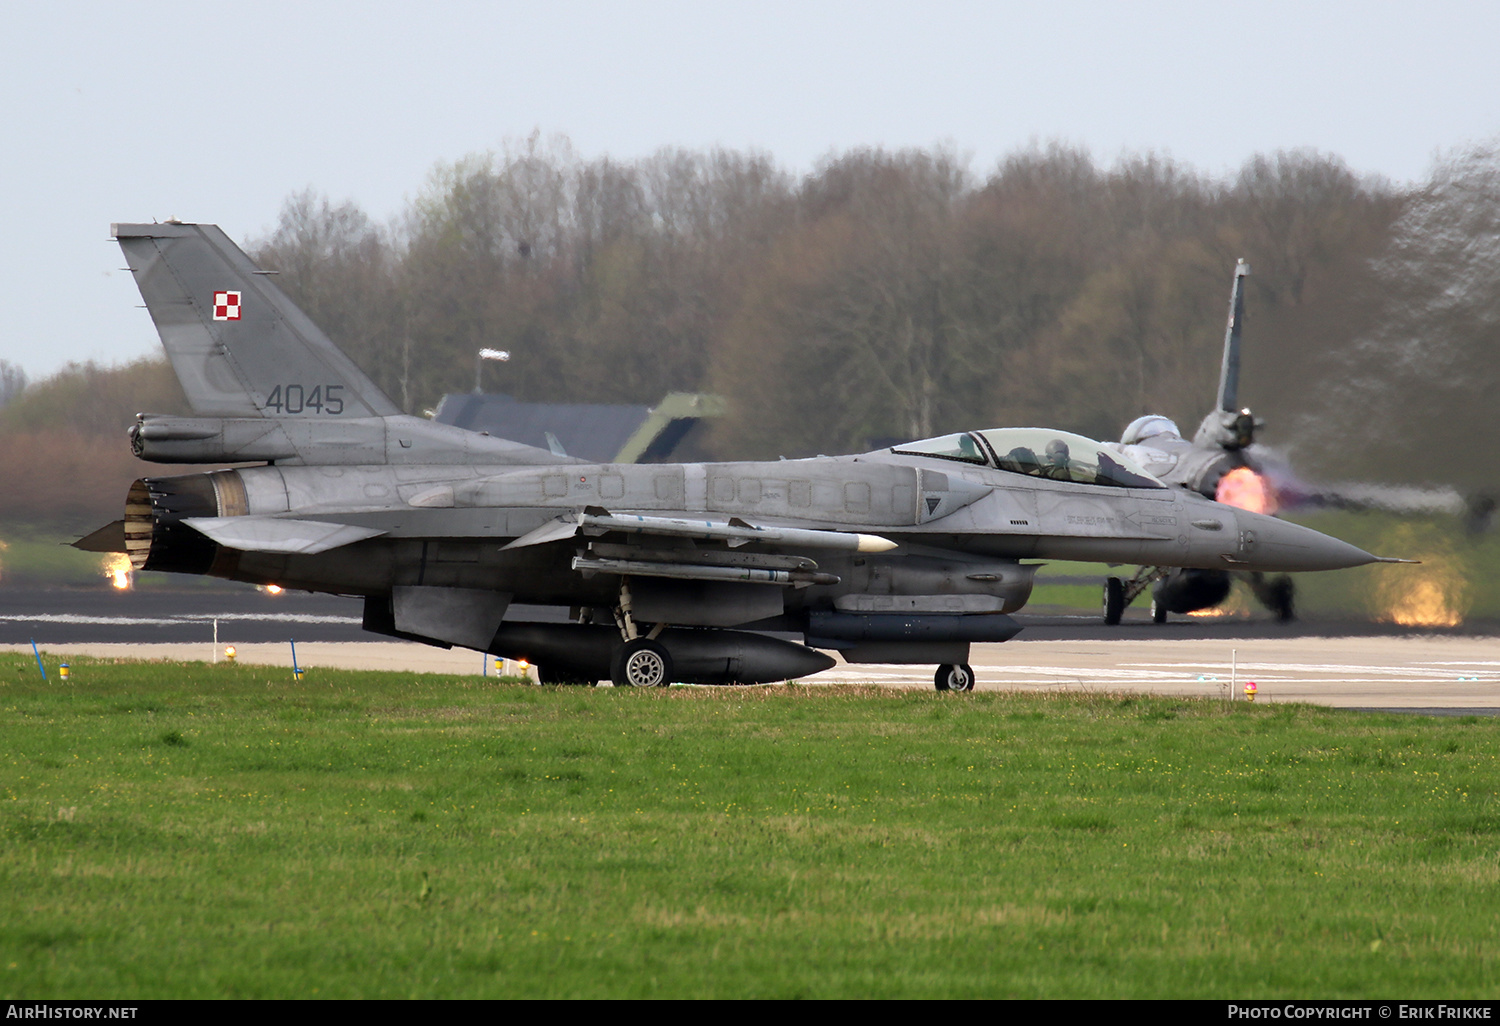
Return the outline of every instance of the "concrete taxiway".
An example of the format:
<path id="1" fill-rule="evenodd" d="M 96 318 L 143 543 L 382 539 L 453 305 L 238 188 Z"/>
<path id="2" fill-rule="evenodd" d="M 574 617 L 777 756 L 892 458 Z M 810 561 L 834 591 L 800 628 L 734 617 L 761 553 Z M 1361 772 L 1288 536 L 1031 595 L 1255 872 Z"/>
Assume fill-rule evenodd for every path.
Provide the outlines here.
<path id="1" fill-rule="evenodd" d="M 1257 683 L 1257 703 L 1304 702 L 1340 707 L 1434 713 L 1500 715 L 1500 639 L 1489 637 L 1407 637 L 1102 640 L 1018 640 L 1002 645 L 975 645 L 972 660 L 980 690 L 1148 693 L 1242 700 L 1246 681 Z M 468 650 L 443 650 L 409 642 L 298 642 L 297 659 L 313 681 L 319 667 L 472 675 L 497 672 L 495 661 Z M 45 646 L 52 658 L 68 654 L 107 658 L 211 661 L 218 651 L 208 642 L 157 644 L 83 643 Z M 805 683 L 873 683 L 892 687 L 932 688 L 932 667 L 842 665 L 805 679 Z M 237 644 L 237 657 L 241 663 L 291 668 L 291 646 L 284 642 Z M 30 653 L 30 645 L 9 644 L 0 649 Z M 76 682 L 86 684 L 85 676 L 75 673 Z"/>
<path id="2" fill-rule="evenodd" d="M 1500 715 L 1500 625 L 1481 624 L 1427 633 L 1368 621 L 1279 623 L 1269 618 L 1178 619 L 1156 626 L 1138 609 L 1119 626 L 1104 627 L 1096 616 L 1044 609 L 1016 615 L 1025 628 L 1019 638 L 1002 645 L 975 645 L 971 657 L 980 690 L 1139 692 L 1218 698 L 1242 700 L 1245 681 L 1256 681 L 1259 703 L 1302 701 L 1341 707 Z M 466 674 L 496 673 L 495 660 L 467 650 L 446 650 L 413 643 L 377 640 L 361 630 L 359 600 L 293 592 L 275 596 L 244 588 L 133 591 L 0 588 L 0 650 L 29 652 L 32 639 L 47 653 L 117 658 L 212 661 L 231 643 L 242 663 L 290 668 L 292 637 L 300 666 Z M 932 688 L 933 666 L 839 666 L 807 679 L 811 683 L 874 683 L 893 687 Z M 531 609 L 517 618 L 543 618 L 560 610 Z"/>

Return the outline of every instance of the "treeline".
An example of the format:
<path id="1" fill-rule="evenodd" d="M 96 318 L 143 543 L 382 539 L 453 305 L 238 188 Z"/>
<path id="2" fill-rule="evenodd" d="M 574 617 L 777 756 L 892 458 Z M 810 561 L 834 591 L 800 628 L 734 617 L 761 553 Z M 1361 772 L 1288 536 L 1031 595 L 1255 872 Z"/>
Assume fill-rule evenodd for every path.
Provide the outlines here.
<path id="1" fill-rule="evenodd" d="M 485 365 L 486 387 L 542 400 L 650 402 L 672 389 L 720 391 L 734 406 L 712 441 L 722 459 L 836 452 L 979 425 L 1050 424 L 1110 438 L 1138 414 L 1162 411 L 1191 432 L 1214 399 L 1231 272 L 1238 257 L 1251 261 L 1241 398 L 1269 422 L 1265 440 L 1291 449 L 1313 475 L 1490 486 L 1500 444 L 1477 405 L 1494 388 L 1500 266 L 1476 246 L 1500 219 L 1499 158 L 1482 148 L 1441 161 L 1430 183 L 1411 191 L 1353 172 L 1336 156 L 1299 150 L 1255 157 L 1224 179 L 1148 154 L 1101 166 L 1082 151 L 1054 145 L 1014 153 L 981 178 L 952 150 L 850 150 L 797 179 L 759 152 L 666 150 L 635 162 L 579 158 L 564 141 L 534 138 L 507 150 L 439 166 L 409 208 L 388 225 L 312 193 L 289 198 L 276 228 L 253 249 L 308 310 L 406 410 L 429 409 L 443 392 L 471 389 L 479 347 L 509 349 L 511 363 Z M 1464 460 L 1433 451 L 1448 429 L 1466 436 Z"/>
<path id="2" fill-rule="evenodd" d="M 142 359 L 124 366 L 105 368 L 92 364 L 75 364 L 13 396 L 0 412 L 0 543 L 16 523 L 48 527 L 59 533 L 83 534 L 122 516 L 125 493 L 133 480 L 150 473 L 181 473 L 182 469 L 143 463 L 132 456 L 126 431 L 138 412 L 188 413 L 185 398 L 165 359 Z"/>
<path id="3" fill-rule="evenodd" d="M 1213 401 L 1232 269 L 1240 256 L 1251 261 L 1240 399 L 1268 421 L 1264 441 L 1287 448 L 1309 476 L 1496 488 L 1500 442 L 1489 412 L 1500 362 L 1500 155 L 1482 146 L 1440 160 L 1429 182 L 1408 190 L 1354 172 L 1335 156 L 1302 150 L 1254 157 L 1222 179 L 1150 154 L 1102 166 L 1083 151 L 1055 145 L 1018 151 L 981 176 L 951 149 L 836 153 L 801 178 L 760 152 L 664 150 L 642 160 L 583 159 L 563 140 L 533 138 L 502 151 L 438 165 L 410 205 L 388 224 L 312 192 L 289 197 L 272 232 L 247 247 L 302 307 L 408 412 L 433 408 L 442 393 L 472 389 L 479 348 L 510 350 L 510 363 L 484 365 L 485 387 L 540 401 L 651 402 L 672 390 L 721 392 L 733 406 L 710 440 L 719 459 L 856 451 L 880 442 L 983 426 L 1047 424 L 1108 438 L 1145 411 L 1169 414 L 1190 434 Z M 38 453 L 99 434 L 128 467 L 123 431 L 138 409 L 180 410 L 182 399 L 163 362 L 107 371 L 79 366 L 27 389 L 0 410 L 8 482 L 22 471 L 16 438 Z"/>

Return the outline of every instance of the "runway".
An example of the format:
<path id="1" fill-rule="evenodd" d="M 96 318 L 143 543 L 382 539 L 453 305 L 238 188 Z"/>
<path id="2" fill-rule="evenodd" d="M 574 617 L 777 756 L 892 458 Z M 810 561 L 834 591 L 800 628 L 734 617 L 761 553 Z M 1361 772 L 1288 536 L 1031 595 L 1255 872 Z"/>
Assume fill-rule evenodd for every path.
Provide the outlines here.
<path id="1" fill-rule="evenodd" d="M 1449 714 L 1500 715 L 1500 637 L 1484 625 L 1435 633 L 1362 622 L 1281 624 L 1270 621 L 1173 622 L 1162 626 L 1133 620 L 1110 629 L 1089 616 L 1023 614 L 1024 634 L 1005 645 L 974 645 L 971 658 L 981 690 L 1140 692 L 1242 700 L 1244 683 L 1255 680 L 1259 703 L 1302 701 L 1332 706 Z M 495 673 L 494 661 L 469 650 L 446 650 L 413 643 L 373 640 L 359 628 L 360 602 L 326 595 L 269 595 L 252 591 L 187 591 L 118 595 L 100 592 L 21 592 L 0 589 L 0 649 L 30 652 L 31 639 L 48 652 L 110 658 L 212 660 L 220 654 L 211 641 L 217 619 L 220 645 L 235 644 L 240 662 L 290 668 L 292 638 L 300 665 L 314 673 L 320 667 L 468 674 Z M 840 666 L 806 679 L 807 683 L 874 683 L 893 687 L 932 688 L 932 666 Z"/>
<path id="2" fill-rule="evenodd" d="M 113 643 L 186 643 L 211 640 L 216 620 L 223 643 L 342 641 L 361 642 L 373 637 L 361 629 L 362 603 L 358 598 L 295 592 L 272 594 L 253 587 L 214 583 L 195 588 L 118 591 L 103 588 L 55 589 L 0 587 L 0 645 L 29 643 L 33 639 L 42 644 Z M 1268 617 L 1173 618 L 1167 624 L 1152 624 L 1145 609 L 1129 608 L 1121 625 L 1106 628 L 1096 614 L 1031 606 L 1014 617 L 1025 628 L 1017 641 L 1141 640 L 1266 641 L 1316 637 L 1409 637 L 1422 632 L 1367 620 L 1299 620 L 1284 624 Z M 512 605 L 509 619 L 563 622 L 567 612 L 561 608 Z M 1434 632 L 1436 637 L 1500 638 L 1500 624 L 1475 623 Z"/>
<path id="3" fill-rule="evenodd" d="M 362 606 L 358 599 L 300 593 L 271 594 L 252 587 L 204 587 L 178 590 L 48 589 L 0 588 L 0 644 L 29 643 L 33 638 L 40 644 L 148 643 L 153 644 L 211 641 L 216 620 L 222 643 L 285 641 L 289 638 L 312 641 L 359 641 L 369 637 L 360 627 Z"/>
<path id="4" fill-rule="evenodd" d="M 1376 708 L 1500 715 L 1500 642 L 1493 638 L 1433 637 L 1333 637 L 1123 640 L 1024 640 L 1024 635 L 1005 645 L 975 645 L 972 660 L 980 688 L 1036 691 L 1135 692 L 1243 700 L 1243 685 L 1252 680 L 1258 687 L 1257 703 L 1300 701 L 1347 708 Z M 912 673 L 917 667 L 840 667 L 812 679 L 873 681 L 895 685 L 932 687 L 931 676 Z"/>

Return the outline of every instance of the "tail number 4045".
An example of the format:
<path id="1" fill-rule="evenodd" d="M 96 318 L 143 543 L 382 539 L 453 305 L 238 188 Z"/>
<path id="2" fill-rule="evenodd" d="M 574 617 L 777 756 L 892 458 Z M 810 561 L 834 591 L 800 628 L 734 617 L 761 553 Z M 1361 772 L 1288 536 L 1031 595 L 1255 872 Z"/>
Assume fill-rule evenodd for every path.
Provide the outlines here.
<path id="1" fill-rule="evenodd" d="M 344 403 L 341 393 L 345 386 L 337 384 L 307 386 L 293 383 L 275 386 L 262 408 L 289 415 L 296 415 L 306 413 L 337 415 L 343 413 Z"/>

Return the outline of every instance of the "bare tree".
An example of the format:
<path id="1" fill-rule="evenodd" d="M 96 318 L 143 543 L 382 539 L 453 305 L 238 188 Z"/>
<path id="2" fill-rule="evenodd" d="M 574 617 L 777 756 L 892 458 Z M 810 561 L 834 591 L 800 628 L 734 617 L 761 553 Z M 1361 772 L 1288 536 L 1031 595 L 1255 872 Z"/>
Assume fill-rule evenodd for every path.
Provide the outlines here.
<path id="1" fill-rule="evenodd" d="M 1376 456 L 1379 471 L 1387 479 L 1451 483 L 1477 491 L 1494 491 L 1500 484 L 1500 436 L 1493 430 L 1494 398 L 1500 386 L 1500 142 L 1491 142 L 1451 154 L 1438 162 L 1426 187 L 1412 197 L 1392 230 L 1390 243 L 1373 268 L 1382 301 L 1377 322 L 1342 351 L 1346 383 L 1340 391 L 1343 439 Z"/>
<path id="2" fill-rule="evenodd" d="M 742 398 L 733 427 L 748 438 L 765 437 L 765 423 L 801 423 L 801 430 L 777 432 L 783 449 L 857 448 L 873 437 L 923 437 L 954 418 L 951 383 L 958 376 L 952 359 L 965 326 L 954 316 L 953 275 L 958 204 L 964 192 L 965 168 L 951 152 L 865 150 L 831 161 L 805 183 L 798 200 L 802 223 L 787 233 L 746 293 L 746 300 L 726 338 L 715 373 L 720 390 Z"/>
<path id="3" fill-rule="evenodd" d="M 26 388 L 28 380 L 24 369 L 19 366 L 4 360 L 0 360 L 0 407 L 4 406 L 17 396 Z"/>
<path id="4" fill-rule="evenodd" d="M 389 235 L 352 202 L 335 205 L 326 197 L 309 190 L 288 197 L 271 236 L 249 247 L 262 267 L 277 272 L 276 282 L 386 393 L 399 396 L 401 380 L 399 369 L 402 340 L 401 295 L 397 286 L 399 260 Z"/>

